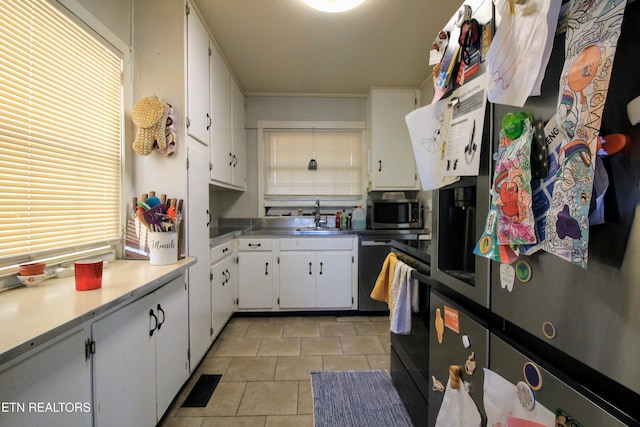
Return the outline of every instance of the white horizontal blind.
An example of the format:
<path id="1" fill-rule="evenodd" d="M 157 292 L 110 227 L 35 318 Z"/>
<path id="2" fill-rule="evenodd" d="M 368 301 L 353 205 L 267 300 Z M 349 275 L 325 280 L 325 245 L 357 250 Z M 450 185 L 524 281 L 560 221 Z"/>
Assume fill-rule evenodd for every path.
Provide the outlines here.
<path id="1" fill-rule="evenodd" d="M 265 196 L 344 196 L 361 195 L 362 191 L 362 141 L 362 132 L 346 130 L 270 130 L 265 133 L 268 143 L 265 151 L 267 179 L 265 189 Z M 309 163 L 312 158 L 316 161 L 317 170 L 309 170 Z"/>
<path id="2" fill-rule="evenodd" d="M 120 238 L 120 199 L 122 95 L 122 59 L 90 34 L 46 1 L 13 0 L 0 2 L 0 259 L 60 249 L 97 244 Z"/>

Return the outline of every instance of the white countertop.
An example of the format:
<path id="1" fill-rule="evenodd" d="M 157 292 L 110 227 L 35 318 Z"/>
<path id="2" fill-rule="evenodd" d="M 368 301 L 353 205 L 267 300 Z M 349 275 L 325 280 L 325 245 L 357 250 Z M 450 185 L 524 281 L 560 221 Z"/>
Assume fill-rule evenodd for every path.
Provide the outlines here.
<path id="1" fill-rule="evenodd" d="M 88 291 L 75 291 L 75 276 L 48 279 L 36 287 L 30 288 L 22 287 L 0 293 L 0 365 L 5 362 L 35 347 L 112 308 L 153 291 L 161 285 L 178 276 L 197 261 L 192 257 L 188 257 L 170 265 L 155 266 L 144 260 L 118 260 L 109 262 L 109 266 L 103 270 L 102 288 Z"/>

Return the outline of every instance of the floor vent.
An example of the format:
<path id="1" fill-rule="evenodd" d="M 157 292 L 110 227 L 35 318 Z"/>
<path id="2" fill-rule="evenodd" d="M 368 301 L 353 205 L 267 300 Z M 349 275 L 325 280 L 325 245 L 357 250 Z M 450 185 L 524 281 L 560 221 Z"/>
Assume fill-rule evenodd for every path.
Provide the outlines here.
<path id="1" fill-rule="evenodd" d="M 202 374 L 199 378 L 191 391 L 182 405 L 182 407 L 206 407 L 207 404 L 216 387 L 222 378 L 222 375 Z"/>

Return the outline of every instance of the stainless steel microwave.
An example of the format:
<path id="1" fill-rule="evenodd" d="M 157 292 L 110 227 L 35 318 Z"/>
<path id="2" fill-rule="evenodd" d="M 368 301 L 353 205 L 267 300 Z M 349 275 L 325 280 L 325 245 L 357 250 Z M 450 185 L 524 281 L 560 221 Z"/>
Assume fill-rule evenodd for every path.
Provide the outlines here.
<path id="1" fill-rule="evenodd" d="M 370 221 L 373 229 L 406 229 L 423 228 L 421 201 L 418 199 L 384 199 L 372 201 Z"/>

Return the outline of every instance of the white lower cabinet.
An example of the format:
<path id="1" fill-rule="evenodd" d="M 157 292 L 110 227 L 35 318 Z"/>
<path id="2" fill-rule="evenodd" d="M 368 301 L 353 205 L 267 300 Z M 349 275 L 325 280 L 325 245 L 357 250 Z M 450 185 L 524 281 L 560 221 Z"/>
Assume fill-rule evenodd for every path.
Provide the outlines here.
<path id="1" fill-rule="evenodd" d="M 222 330 L 234 311 L 235 288 L 237 283 L 237 274 L 236 261 L 234 247 L 234 241 L 229 242 L 218 246 L 212 249 L 211 281 L 211 293 L 212 321 L 213 338 L 217 337 Z"/>
<path id="2" fill-rule="evenodd" d="M 280 240 L 279 271 L 279 308 L 284 309 L 305 309 L 309 308 L 322 309 L 350 309 L 354 306 L 356 286 L 355 278 L 356 274 L 353 247 L 356 243 L 353 238 L 288 238 Z"/>
<path id="3" fill-rule="evenodd" d="M 93 323 L 91 328 L 95 347 L 93 360 L 94 426 L 155 426 L 189 375 L 188 352 L 188 336 L 187 293 L 184 276 L 180 276 L 152 293 Z"/>
<path id="4" fill-rule="evenodd" d="M 85 356 L 85 342 L 91 337 L 88 326 L 79 328 L 62 338 L 56 338 L 54 342 L 45 344 L 34 352 L 0 367 L 0 401 L 3 409 L 0 415 L 0 426 L 61 426 L 92 426 L 91 371 L 91 363 Z"/>
<path id="5" fill-rule="evenodd" d="M 259 238 L 261 239 L 238 239 L 238 309 L 243 310 L 272 310 L 274 306 L 275 263 L 273 252 L 273 239 Z"/>

